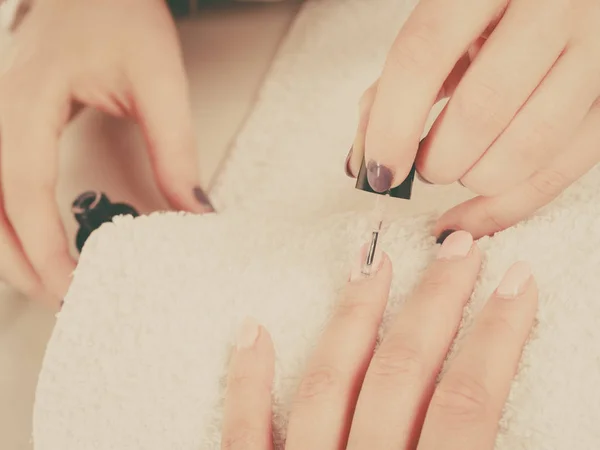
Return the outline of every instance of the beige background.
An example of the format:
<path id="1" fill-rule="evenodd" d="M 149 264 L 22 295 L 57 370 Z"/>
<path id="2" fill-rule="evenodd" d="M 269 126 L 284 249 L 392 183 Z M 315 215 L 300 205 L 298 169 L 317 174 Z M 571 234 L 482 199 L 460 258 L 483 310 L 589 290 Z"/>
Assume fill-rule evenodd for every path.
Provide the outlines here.
<path id="1" fill-rule="evenodd" d="M 181 21 L 180 28 L 186 61 L 192 82 L 192 95 L 195 107 L 201 162 L 201 183 L 209 186 L 231 141 L 251 107 L 255 94 L 275 52 L 298 7 L 294 4 L 274 4 L 270 5 L 251 5 L 217 11 L 204 12 L 197 19 Z M 69 211 L 71 202 L 79 192 L 89 189 L 104 189 L 115 199 L 132 201 L 144 212 L 163 205 L 148 175 L 131 177 L 130 166 L 147 167 L 136 131 L 131 126 L 86 111 L 68 131 L 63 142 L 61 180 L 58 190 L 58 199 L 70 236 L 77 229 Z M 0 284 L 0 448 L 8 450 L 30 449 L 31 415 L 35 386 L 45 347 L 54 323 L 54 315 L 13 292 L 7 287 Z"/>

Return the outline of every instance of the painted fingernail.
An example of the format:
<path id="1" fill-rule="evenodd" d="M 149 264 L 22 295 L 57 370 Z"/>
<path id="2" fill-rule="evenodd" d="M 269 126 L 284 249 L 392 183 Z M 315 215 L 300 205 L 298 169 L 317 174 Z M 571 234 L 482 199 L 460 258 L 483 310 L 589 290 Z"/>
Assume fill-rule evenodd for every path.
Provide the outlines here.
<path id="1" fill-rule="evenodd" d="M 444 241 L 437 254 L 437 259 L 448 259 L 461 258 L 467 256 L 470 251 L 473 244 L 473 239 L 471 234 L 465 231 L 457 231 L 449 235 Z"/>
<path id="2" fill-rule="evenodd" d="M 193 194 L 197 201 L 202 205 L 214 211 L 214 209 L 208 197 L 204 191 L 203 189 L 198 186 L 196 186 L 193 190 Z"/>
<path id="3" fill-rule="evenodd" d="M 353 147 L 351 147 L 348 153 L 345 161 L 345 165 L 344 167 L 346 175 L 351 178 L 355 178 L 355 176 L 352 172 L 350 165 L 350 163 L 353 151 Z"/>
<path id="4" fill-rule="evenodd" d="M 374 191 L 378 193 L 383 193 L 389 191 L 392 186 L 394 175 L 391 169 L 372 160 L 367 163 L 367 177 L 369 184 Z"/>
<path id="5" fill-rule="evenodd" d="M 446 229 L 448 230 L 444 230 L 438 237 L 436 241 L 437 244 L 443 244 L 446 239 L 457 230 L 450 229 Z"/>
<path id="6" fill-rule="evenodd" d="M 253 347 L 259 335 L 260 327 L 258 323 L 255 319 L 249 317 L 244 320 L 243 324 L 238 331 L 236 339 L 236 349 L 239 350 L 249 349 L 249 348 Z"/>
<path id="7" fill-rule="evenodd" d="M 365 266 L 367 259 L 367 255 L 369 251 L 369 244 L 364 244 L 366 245 L 362 246 L 356 259 L 353 266 L 350 277 L 350 281 L 356 281 L 372 276 L 377 273 L 381 266 L 383 258 L 383 253 L 380 249 L 380 247 L 376 247 L 375 253 L 373 259 L 368 275 L 364 273 Z"/>
<path id="8" fill-rule="evenodd" d="M 507 271 L 499 285 L 496 292 L 499 297 L 512 298 L 516 297 L 523 292 L 532 275 L 530 265 L 521 261 L 516 263 Z"/>

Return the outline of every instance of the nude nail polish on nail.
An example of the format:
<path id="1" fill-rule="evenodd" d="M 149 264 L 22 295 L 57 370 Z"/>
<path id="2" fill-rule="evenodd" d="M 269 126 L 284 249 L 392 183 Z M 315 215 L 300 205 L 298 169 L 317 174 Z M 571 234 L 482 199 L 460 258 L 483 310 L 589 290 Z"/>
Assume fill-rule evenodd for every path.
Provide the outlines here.
<path id="1" fill-rule="evenodd" d="M 392 185 L 393 181 L 394 175 L 391 169 L 372 160 L 367 163 L 367 178 L 370 185 L 373 190 L 378 193 L 383 193 L 389 191 Z"/>
<path id="2" fill-rule="evenodd" d="M 532 275 L 530 266 L 525 262 L 521 261 L 516 263 L 507 271 L 499 285 L 496 292 L 499 297 L 512 298 L 516 297 L 522 293 L 526 286 Z"/>
<path id="3" fill-rule="evenodd" d="M 446 238 L 439 250 L 437 255 L 437 259 L 447 259 L 462 258 L 468 255 L 473 244 L 473 239 L 470 233 L 463 231 L 456 231 Z"/>
<path id="4" fill-rule="evenodd" d="M 259 335 L 260 327 L 257 321 L 251 318 L 246 318 L 238 331 L 236 339 L 236 346 L 237 350 L 242 350 L 251 348 L 255 343 Z"/>
<path id="5" fill-rule="evenodd" d="M 353 265 L 350 277 L 350 281 L 357 281 L 364 278 L 375 275 L 380 268 L 382 263 L 382 259 L 383 255 L 379 246 L 376 249 L 371 267 L 371 271 L 369 275 L 364 275 L 363 270 L 366 260 L 368 249 L 369 251 L 369 247 L 366 243 L 361 249 Z"/>

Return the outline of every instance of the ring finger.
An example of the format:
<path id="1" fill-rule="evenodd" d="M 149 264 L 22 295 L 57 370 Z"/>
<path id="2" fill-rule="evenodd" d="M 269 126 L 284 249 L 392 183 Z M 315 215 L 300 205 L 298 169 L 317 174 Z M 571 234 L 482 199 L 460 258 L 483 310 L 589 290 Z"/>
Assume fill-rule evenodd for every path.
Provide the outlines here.
<path id="1" fill-rule="evenodd" d="M 537 304 L 537 288 L 526 263 L 520 262 L 511 267 L 474 324 L 472 330 L 438 386 L 429 406 L 418 449 L 423 450 L 485 450 L 493 448 L 499 420 L 521 355 L 522 349 L 533 325 Z"/>

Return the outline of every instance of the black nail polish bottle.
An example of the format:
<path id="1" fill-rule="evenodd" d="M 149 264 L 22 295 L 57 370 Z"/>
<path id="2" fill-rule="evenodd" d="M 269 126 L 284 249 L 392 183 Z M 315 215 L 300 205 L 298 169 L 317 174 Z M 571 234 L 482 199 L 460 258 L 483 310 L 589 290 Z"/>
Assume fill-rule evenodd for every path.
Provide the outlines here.
<path id="1" fill-rule="evenodd" d="M 80 253 L 86 241 L 92 233 L 104 223 L 111 222 L 114 217 L 122 215 L 129 215 L 136 217 L 140 214 L 132 207 L 124 203 L 111 203 L 107 196 L 101 192 L 87 191 L 78 196 L 72 204 L 72 211 L 80 227 L 77 233 L 76 240 L 76 247 Z"/>
<path id="2" fill-rule="evenodd" d="M 380 193 L 373 190 L 370 185 L 367 176 L 367 168 L 366 161 L 363 159 L 357 179 L 355 187 L 360 190 L 381 195 L 388 195 L 393 198 L 410 199 L 412 194 L 412 188 L 415 176 L 416 168 L 414 163 L 406 179 L 398 186 L 389 190 L 389 191 Z"/>

